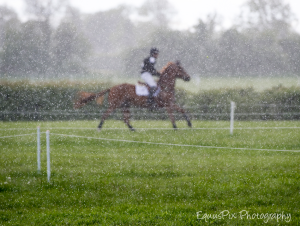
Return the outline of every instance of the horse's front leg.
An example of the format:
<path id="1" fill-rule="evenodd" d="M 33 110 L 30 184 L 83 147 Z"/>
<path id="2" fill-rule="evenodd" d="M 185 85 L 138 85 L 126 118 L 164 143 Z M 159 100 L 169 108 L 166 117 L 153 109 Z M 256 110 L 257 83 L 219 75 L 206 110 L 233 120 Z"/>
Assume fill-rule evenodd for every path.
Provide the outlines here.
<path id="1" fill-rule="evenodd" d="M 168 113 L 170 119 L 172 123 L 174 129 L 178 129 L 177 128 L 175 121 L 175 118 L 173 114 L 173 106 L 172 105 L 167 107 L 166 108 L 166 109 Z"/>
<path id="2" fill-rule="evenodd" d="M 192 126 L 190 119 L 183 108 L 180 107 L 176 104 L 174 104 L 174 110 L 175 108 L 178 112 L 182 113 L 185 119 L 186 120 L 189 127 L 193 127 Z"/>

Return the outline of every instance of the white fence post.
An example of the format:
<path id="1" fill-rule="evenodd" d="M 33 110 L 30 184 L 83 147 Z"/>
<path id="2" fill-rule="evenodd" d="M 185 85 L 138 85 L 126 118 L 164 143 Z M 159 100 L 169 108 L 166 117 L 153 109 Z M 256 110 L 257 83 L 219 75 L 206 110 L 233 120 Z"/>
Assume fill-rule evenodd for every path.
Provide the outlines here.
<path id="1" fill-rule="evenodd" d="M 234 123 L 234 113 L 235 107 L 236 107 L 234 102 L 232 100 L 231 102 L 231 106 L 230 121 L 230 134 L 233 135 Z"/>
<path id="2" fill-rule="evenodd" d="M 37 172 L 40 173 L 41 169 L 40 153 L 41 152 L 40 145 L 40 127 L 37 127 Z"/>
<path id="3" fill-rule="evenodd" d="M 47 151 L 47 177 L 49 183 L 50 181 L 50 177 L 51 173 L 50 166 L 50 131 L 48 130 L 46 131 L 46 135 Z"/>

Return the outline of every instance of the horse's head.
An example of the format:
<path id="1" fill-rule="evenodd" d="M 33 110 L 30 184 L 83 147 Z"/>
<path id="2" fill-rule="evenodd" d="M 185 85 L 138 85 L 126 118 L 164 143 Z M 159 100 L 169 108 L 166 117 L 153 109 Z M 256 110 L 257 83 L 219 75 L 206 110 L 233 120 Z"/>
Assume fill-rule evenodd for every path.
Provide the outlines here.
<path id="1" fill-rule="evenodd" d="M 181 65 L 179 61 L 175 62 L 177 63 L 171 62 L 169 62 L 161 71 L 161 75 L 159 80 L 158 83 L 162 89 L 169 90 L 173 90 L 175 86 L 176 77 L 184 80 L 185 81 L 189 81 L 190 79 L 190 77 L 185 71 Z"/>
<path id="2" fill-rule="evenodd" d="M 177 61 L 175 65 L 176 65 L 175 71 L 176 75 L 175 74 L 176 78 L 184 79 L 182 80 L 186 81 L 190 81 L 190 77 L 187 73 L 183 68 L 181 65 L 180 61 Z"/>

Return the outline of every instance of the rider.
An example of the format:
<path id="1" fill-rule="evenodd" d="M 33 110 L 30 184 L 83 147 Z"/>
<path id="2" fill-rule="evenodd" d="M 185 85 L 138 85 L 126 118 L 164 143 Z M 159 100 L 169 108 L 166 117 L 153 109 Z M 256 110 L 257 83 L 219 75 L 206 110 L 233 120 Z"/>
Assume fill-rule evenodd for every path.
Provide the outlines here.
<path id="1" fill-rule="evenodd" d="M 154 67 L 154 65 L 159 54 L 159 50 L 156 48 L 151 48 L 150 52 L 150 56 L 144 59 L 142 66 L 141 76 L 144 81 L 148 84 L 150 88 L 149 91 L 149 95 L 147 101 L 149 107 L 153 107 L 154 101 L 154 94 L 156 90 L 157 86 L 157 85 L 152 76 L 160 76 L 160 74 Z"/>

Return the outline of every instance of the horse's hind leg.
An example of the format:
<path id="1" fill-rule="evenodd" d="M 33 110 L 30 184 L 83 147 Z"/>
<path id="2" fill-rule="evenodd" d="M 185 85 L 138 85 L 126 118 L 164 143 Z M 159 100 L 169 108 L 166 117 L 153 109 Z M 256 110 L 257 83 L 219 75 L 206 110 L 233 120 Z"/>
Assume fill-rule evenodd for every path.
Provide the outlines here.
<path id="1" fill-rule="evenodd" d="M 123 110 L 123 119 L 125 123 L 129 128 L 131 131 L 135 131 L 135 130 L 130 124 L 130 111 L 129 107 L 124 107 Z"/>
<path id="2" fill-rule="evenodd" d="M 185 119 L 186 120 L 189 127 L 193 127 L 192 126 L 190 119 L 186 113 L 184 109 L 175 104 L 174 107 L 178 112 L 182 113 Z"/>
<path id="3" fill-rule="evenodd" d="M 100 131 L 102 127 L 104 122 L 113 111 L 114 111 L 115 107 L 111 106 L 112 107 L 109 107 L 102 117 L 101 121 L 98 127 L 99 132 Z"/>

